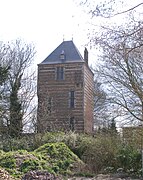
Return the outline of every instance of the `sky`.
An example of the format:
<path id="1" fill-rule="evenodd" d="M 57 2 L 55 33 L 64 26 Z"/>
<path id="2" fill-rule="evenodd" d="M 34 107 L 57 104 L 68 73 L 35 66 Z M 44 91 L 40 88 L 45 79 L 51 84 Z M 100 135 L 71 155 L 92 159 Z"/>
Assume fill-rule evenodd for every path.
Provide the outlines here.
<path id="1" fill-rule="evenodd" d="M 63 39 L 65 40 L 73 40 L 73 41 L 79 50 L 83 57 L 83 52 L 86 44 L 89 42 L 88 35 L 92 30 L 93 26 L 91 28 L 91 23 L 97 24 L 101 23 L 101 19 L 95 18 L 96 22 L 92 20 L 88 12 L 89 8 L 86 12 L 77 2 L 80 2 L 80 0 L 0 0 L 0 41 L 6 41 L 15 40 L 19 38 L 27 42 L 28 44 L 32 42 L 35 46 L 37 53 L 36 52 L 35 63 L 36 65 L 44 60 L 58 45 L 62 43 Z M 97 59 L 97 53 L 94 49 L 90 49 L 90 47 L 87 47 L 89 52 L 89 65 L 94 65 Z M 100 0 L 91 0 L 92 4 L 88 7 L 93 9 Z M 135 1 L 131 0 L 132 4 L 136 4 L 136 1 L 143 1 L 141 0 L 137 0 Z M 122 18 L 118 19 L 118 23 L 123 21 Z M 114 20 L 117 22 L 117 15 Z"/>
<path id="2" fill-rule="evenodd" d="M 83 11 L 81 6 L 80 6 L 73 0 L 0 0 L 0 41 L 7 41 L 14 40 L 19 38 L 29 43 L 33 43 L 35 45 L 37 53 L 36 52 L 35 63 L 37 64 L 41 62 L 64 40 L 73 40 L 82 55 L 84 50 L 85 44 L 89 41 L 87 36 L 88 32 L 88 15 Z M 90 57 L 90 51 L 89 53 L 89 62 L 90 64 L 94 61 Z"/>

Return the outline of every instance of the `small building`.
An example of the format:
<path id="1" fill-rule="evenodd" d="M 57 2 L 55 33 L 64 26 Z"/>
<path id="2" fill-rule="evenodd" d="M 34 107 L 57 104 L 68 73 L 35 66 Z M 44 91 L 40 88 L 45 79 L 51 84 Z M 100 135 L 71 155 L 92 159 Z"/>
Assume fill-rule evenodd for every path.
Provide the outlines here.
<path id="1" fill-rule="evenodd" d="M 88 65 L 88 52 L 85 47 L 84 54 L 84 59 L 81 55 L 73 42 L 74 41 L 63 41 L 45 60 L 38 65 L 38 82 L 37 89 L 38 101 L 37 124 L 37 132 L 56 131 L 67 131 L 71 130 L 77 132 L 81 132 L 92 133 L 93 127 L 93 105 L 94 107 L 93 88 L 94 85 L 93 80 L 93 73 Z"/>

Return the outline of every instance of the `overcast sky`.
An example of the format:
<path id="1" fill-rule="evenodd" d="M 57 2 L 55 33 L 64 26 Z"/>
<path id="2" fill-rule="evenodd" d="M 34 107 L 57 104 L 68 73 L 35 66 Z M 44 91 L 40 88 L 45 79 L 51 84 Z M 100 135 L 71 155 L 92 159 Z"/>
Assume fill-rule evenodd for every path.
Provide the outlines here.
<path id="1" fill-rule="evenodd" d="M 20 38 L 27 42 L 32 42 L 36 45 L 37 54 L 35 60 L 35 64 L 37 64 L 44 60 L 63 40 L 73 40 L 82 55 L 84 50 L 85 45 L 88 41 L 88 33 L 92 31 L 90 20 L 93 24 L 93 19 L 91 20 L 89 15 L 87 13 L 88 11 L 84 12 L 82 7 L 77 4 L 80 0 L 0 0 L 0 41 L 8 41 Z M 88 46 L 89 54 L 89 63 L 93 65 L 96 60 L 96 51 L 92 50 L 91 51 Z M 91 6 L 88 7 L 93 9 L 99 1 L 100 0 L 91 0 Z M 137 3 L 143 0 L 131 0 L 129 4 L 131 7 Z M 116 22 L 122 22 L 123 21 L 121 17 L 117 20 L 117 15 L 115 18 Z M 97 21 L 93 25 L 97 25 L 101 20 L 97 18 L 93 18 Z M 127 9 L 126 5 L 124 8 Z"/>
<path id="2" fill-rule="evenodd" d="M 88 21 L 87 14 L 83 12 L 82 8 L 76 4 L 73 0 L 0 0 L 0 41 L 8 41 L 19 38 L 23 39 L 25 41 L 34 43 L 36 47 L 37 53 L 36 59 L 36 63 L 39 63 L 45 59 L 60 43 L 64 40 L 73 40 L 75 44 L 80 51 L 83 56 L 84 46 L 87 42 Z"/>

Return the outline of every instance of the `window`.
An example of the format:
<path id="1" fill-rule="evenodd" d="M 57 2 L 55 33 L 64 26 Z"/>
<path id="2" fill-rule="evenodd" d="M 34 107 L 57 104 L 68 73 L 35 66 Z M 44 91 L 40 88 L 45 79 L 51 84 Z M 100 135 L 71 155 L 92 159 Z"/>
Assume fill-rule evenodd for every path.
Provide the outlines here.
<path id="1" fill-rule="evenodd" d="M 75 106 L 75 91 L 70 91 L 70 108 L 74 108 Z"/>
<path id="2" fill-rule="evenodd" d="M 74 131 L 75 129 L 75 121 L 74 117 L 70 117 L 70 123 L 69 121 L 70 124 L 69 125 L 71 126 L 69 127 L 71 131 Z"/>
<path id="3" fill-rule="evenodd" d="M 57 74 L 56 79 L 59 80 L 63 80 L 64 78 L 64 68 L 62 67 L 57 67 Z"/>

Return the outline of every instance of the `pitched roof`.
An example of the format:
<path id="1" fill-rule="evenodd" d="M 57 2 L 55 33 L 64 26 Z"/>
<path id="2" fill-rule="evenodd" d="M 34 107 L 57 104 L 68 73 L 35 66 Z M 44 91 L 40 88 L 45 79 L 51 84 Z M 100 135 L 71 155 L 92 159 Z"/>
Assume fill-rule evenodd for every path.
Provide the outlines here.
<path id="1" fill-rule="evenodd" d="M 63 41 L 47 58 L 42 62 L 40 63 L 43 64 L 54 64 L 59 63 L 76 62 L 85 62 L 83 58 L 78 50 L 74 44 L 73 41 Z"/>

